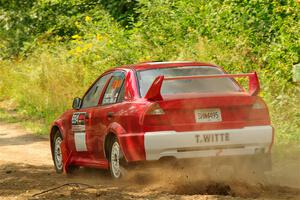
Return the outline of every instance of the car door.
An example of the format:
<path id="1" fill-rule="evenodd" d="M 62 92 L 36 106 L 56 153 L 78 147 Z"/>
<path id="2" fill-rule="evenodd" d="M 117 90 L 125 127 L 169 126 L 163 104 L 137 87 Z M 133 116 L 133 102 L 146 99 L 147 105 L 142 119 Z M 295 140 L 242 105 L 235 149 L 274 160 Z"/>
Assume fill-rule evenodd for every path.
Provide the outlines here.
<path id="1" fill-rule="evenodd" d="M 98 120 L 99 124 L 97 125 L 98 129 L 97 128 L 98 134 L 101 136 L 98 139 L 100 145 L 99 148 L 102 149 L 101 154 L 102 158 L 105 159 L 105 154 L 103 150 L 104 138 L 108 131 L 108 127 L 112 122 L 116 121 L 116 117 L 118 117 L 114 114 L 117 112 L 119 103 L 120 103 L 124 100 L 125 86 L 124 82 L 125 80 L 125 72 L 120 70 L 114 72 L 106 88 L 105 87 L 105 91 L 101 100 L 100 105 L 95 111 L 94 115 L 98 116 Z"/>
<path id="2" fill-rule="evenodd" d="M 110 80 L 112 73 L 106 73 L 99 78 L 89 89 L 84 96 L 82 100 L 81 108 L 77 111 L 73 113 L 71 122 L 72 124 L 73 142 L 74 150 L 79 156 L 84 156 L 86 159 L 88 156 L 92 156 L 91 159 L 97 159 L 100 151 L 98 142 L 97 138 L 99 135 L 99 127 L 97 126 L 99 123 L 99 118 L 95 113 L 98 107 L 100 98 L 104 88 L 107 84 L 108 80 Z"/>

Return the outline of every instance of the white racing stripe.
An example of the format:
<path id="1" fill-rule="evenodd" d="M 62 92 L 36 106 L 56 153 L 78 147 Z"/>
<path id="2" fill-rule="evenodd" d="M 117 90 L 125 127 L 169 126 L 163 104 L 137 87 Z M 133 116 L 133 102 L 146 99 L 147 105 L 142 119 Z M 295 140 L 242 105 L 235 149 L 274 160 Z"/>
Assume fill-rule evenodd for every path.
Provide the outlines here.
<path id="1" fill-rule="evenodd" d="M 147 132 L 145 133 L 144 142 L 146 154 L 146 160 L 157 160 L 165 156 L 173 156 L 177 158 L 188 158 L 203 157 L 218 156 L 241 155 L 245 155 L 254 154 L 256 150 L 264 148 L 266 152 L 272 141 L 272 134 L 273 129 L 272 126 L 252 126 L 250 127 L 245 127 L 241 129 L 209 130 L 205 131 L 193 131 L 183 132 L 169 131 Z"/>
<path id="2" fill-rule="evenodd" d="M 86 140 L 86 133 L 84 132 L 76 132 L 75 131 L 74 136 L 76 151 L 80 152 L 81 151 L 87 151 Z"/>

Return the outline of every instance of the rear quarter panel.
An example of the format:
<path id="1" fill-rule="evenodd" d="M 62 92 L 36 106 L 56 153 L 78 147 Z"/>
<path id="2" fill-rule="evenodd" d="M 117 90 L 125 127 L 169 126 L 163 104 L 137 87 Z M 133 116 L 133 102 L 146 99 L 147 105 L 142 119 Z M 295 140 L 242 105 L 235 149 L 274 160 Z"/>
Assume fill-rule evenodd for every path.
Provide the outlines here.
<path id="1" fill-rule="evenodd" d="M 141 118 L 143 117 L 145 110 L 148 106 L 149 103 L 142 101 L 144 102 L 125 102 L 118 104 L 114 105 L 115 115 L 114 122 L 109 125 L 107 133 L 112 132 L 116 134 L 119 140 L 122 149 L 127 161 L 136 161 L 145 159 L 144 138 L 144 134 L 142 128 L 142 122 Z"/>

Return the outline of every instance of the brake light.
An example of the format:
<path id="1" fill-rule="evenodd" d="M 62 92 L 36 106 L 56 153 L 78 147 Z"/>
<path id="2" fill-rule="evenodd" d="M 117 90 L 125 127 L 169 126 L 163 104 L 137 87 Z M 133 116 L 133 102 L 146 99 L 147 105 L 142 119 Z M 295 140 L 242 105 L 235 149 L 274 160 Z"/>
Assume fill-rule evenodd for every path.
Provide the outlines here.
<path id="1" fill-rule="evenodd" d="M 169 122 L 168 117 L 165 113 L 165 112 L 160 106 L 158 103 L 153 103 L 148 109 L 145 114 L 143 122 L 144 126 L 144 127 L 148 127 L 161 126 L 169 125 Z"/>
<path id="2" fill-rule="evenodd" d="M 147 115 L 164 115 L 165 113 L 163 109 L 158 105 L 160 104 L 155 104 L 152 106 L 151 107 L 147 112 Z"/>
<path id="3" fill-rule="evenodd" d="M 266 107 L 264 103 L 265 102 L 263 102 L 259 100 L 255 100 L 257 101 L 253 104 L 252 109 L 265 109 Z"/>
<path id="4" fill-rule="evenodd" d="M 270 119 L 267 107 L 263 100 L 259 98 L 257 98 L 255 102 L 252 106 L 252 110 L 249 114 L 248 116 L 248 120 L 256 125 L 260 124 L 263 125 L 268 124 L 270 123 Z"/>

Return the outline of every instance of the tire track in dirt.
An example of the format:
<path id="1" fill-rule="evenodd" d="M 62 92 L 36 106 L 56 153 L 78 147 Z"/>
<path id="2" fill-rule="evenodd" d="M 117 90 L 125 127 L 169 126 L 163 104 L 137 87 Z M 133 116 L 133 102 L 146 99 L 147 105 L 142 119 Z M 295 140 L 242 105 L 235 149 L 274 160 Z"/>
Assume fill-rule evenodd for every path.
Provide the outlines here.
<path id="1" fill-rule="evenodd" d="M 23 129 L 17 124 L 12 124 L 0 123 L 0 164 L 7 163 L 23 163 L 35 165 L 52 165 L 51 154 L 49 150 L 49 145 L 48 138 L 40 136 L 34 135 Z"/>
<path id="2" fill-rule="evenodd" d="M 201 174 L 197 168 L 189 169 L 187 173 L 180 170 L 168 169 L 167 167 L 155 168 L 143 168 L 129 173 L 127 177 L 120 182 L 111 180 L 108 173 L 102 170 L 82 168 L 70 175 L 60 175 L 55 173 L 52 162 L 48 138 L 47 136 L 42 136 L 34 135 L 20 127 L 17 123 L 11 124 L 0 122 L 0 199 L 111 199 L 187 199 L 225 200 L 258 199 L 300 199 L 300 191 L 295 187 L 300 187 L 298 177 L 300 177 L 299 171 L 293 171 L 294 175 L 286 176 L 293 170 L 300 166 L 299 159 L 294 159 L 291 164 L 285 163 L 283 164 L 293 167 L 282 169 L 279 167 L 275 168 L 275 174 L 269 175 L 269 184 L 261 183 L 250 184 L 240 180 L 238 176 L 233 179 L 212 180 L 207 174 Z M 57 190 L 50 191 L 32 198 L 33 195 L 54 187 L 62 185 L 67 183 L 83 183 L 93 186 L 93 188 L 89 188 L 76 185 L 64 186 Z M 285 180 L 281 177 L 285 177 L 294 188 L 283 186 L 289 184 L 281 184 L 280 179 Z M 285 169 L 291 170 L 288 173 Z M 281 166 L 280 162 L 276 165 Z"/>

